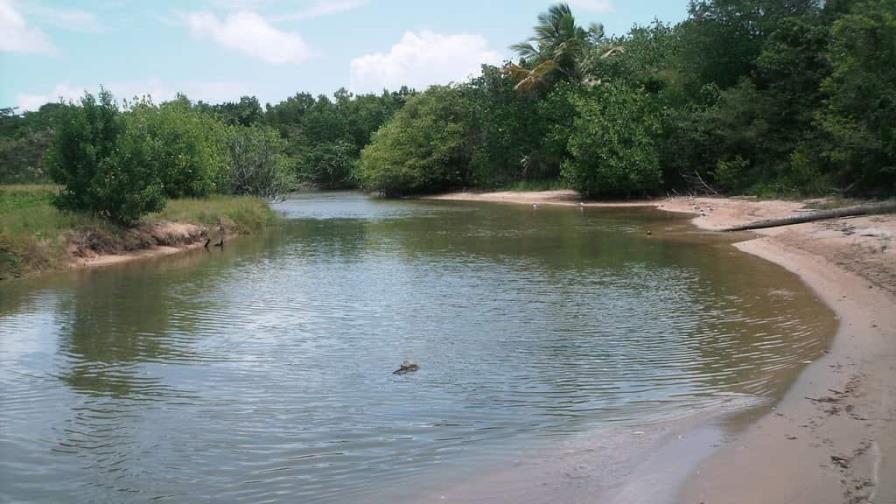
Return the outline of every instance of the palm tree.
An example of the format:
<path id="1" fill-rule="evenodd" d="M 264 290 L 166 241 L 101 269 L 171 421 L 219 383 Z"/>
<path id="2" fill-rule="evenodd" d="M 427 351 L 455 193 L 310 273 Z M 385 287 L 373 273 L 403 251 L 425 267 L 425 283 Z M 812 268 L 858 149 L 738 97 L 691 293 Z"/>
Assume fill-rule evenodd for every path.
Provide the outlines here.
<path id="1" fill-rule="evenodd" d="M 568 80 L 580 81 L 582 77 L 579 68 L 579 60 L 590 44 L 603 39 L 604 31 L 601 25 L 594 23 L 587 30 L 577 25 L 569 5 L 561 2 L 552 6 L 538 17 L 539 23 L 534 27 L 535 35 L 522 43 L 510 47 L 521 56 L 521 65 L 509 64 L 506 70 L 518 80 L 517 90 L 531 90 L 557 77 Z"/>

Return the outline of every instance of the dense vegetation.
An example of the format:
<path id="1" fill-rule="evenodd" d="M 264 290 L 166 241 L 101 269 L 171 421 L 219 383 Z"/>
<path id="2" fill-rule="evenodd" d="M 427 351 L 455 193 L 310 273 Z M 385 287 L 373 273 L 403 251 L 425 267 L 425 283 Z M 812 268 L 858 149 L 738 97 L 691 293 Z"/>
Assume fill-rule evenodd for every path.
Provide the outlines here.
<path id="1" fill-rule="evenodd" d="M 394 195 L 468 186 L 508 185 L 522 181 L 561 180 L 589 196 L 630 197 L 676 190 L 708 190 L 778 194 L 810 194 L 839 193 L 881 195 L 896 193 L 896 0 L 698 0 L 690 2 L 688 19 L 674 27 L 660 23 L 634 28 L 622 37 L 606 37 L 600 26 L 579 27 L 568 5 L 555 5 L 542 15 L 531 39 L 514 47 L 521 59 L 502 68 L 484 67 L 481 77 L 446 88 L 433 88 L 410 100 L 407 107 L 376 135 L 361 157 L 359 179 L 365 187 Z M 436 122 L 444 127 L 437 133 L 423 131 Z"/>
<path id="2" fill-rule="evenodd" d="M 342 89 L 332 97 L 299 94 L 264 108 L 253 96 L 225 104 L 192 103 L 186 96 L 157 106 L 146 98 L 118 106 L 105 91 L 75 104 L 47 104 L 38 111 L 21 114 L 6 108 L 0 115 L 0 184 L 53 180 L 64 188 L 54 200 L 61 209 L 84 211 L 122 223 L 133 223 L 143 214 L 160 210 L 168 198 L 199 197 L 214 193 L 270 196 L 304 185 L 326 188 L 356 187 L 395 196 L 463 188 L 565 184 L 593 197 L 635 197 L 667 192 L 696 190 L 769 194 L 841 194 L 886 195 L 896 194 L 896 0 L 691 0 L 688 19 L 673 26 L 660 23 L 635 27 L 622 36 L 607 36 L 600 25 L 581 26 L 565 3 L 552 6 L 540 16 L 531 38 L 513 47 L 520 59 L 500 67 L 484 66 L 479 77 L 417 93 L 407 90 L 355 97 Z"/>

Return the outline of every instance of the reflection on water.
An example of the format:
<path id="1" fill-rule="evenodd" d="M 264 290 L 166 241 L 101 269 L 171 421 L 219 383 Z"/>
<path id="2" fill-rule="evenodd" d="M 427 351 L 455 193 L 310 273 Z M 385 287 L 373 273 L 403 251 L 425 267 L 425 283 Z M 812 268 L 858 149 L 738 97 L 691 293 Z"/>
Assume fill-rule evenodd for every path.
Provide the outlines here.
<path id="1" fill-rule="evenodd" d="M 0 289 L 0 501 L 146 501 L 156 497 L 178 502 L 344 501 L 349 496 L 371 500 L 391 482 L 433 477 L 441 465 L 510 454 L 534 439 L 565 435 L 597 425 L 646 422 L 718 405 L 733 395 L 773 399 L 806 361 L 822 353 L 833 330 L 832 316 L 795 279 L 778 268 L 745 256 L 718 240 L 661 238 L 663 227 L 685 228 L 682 220 L 643 210 L 606 211 L 432 202 L 385 202 L 348 193 L 298 197 L 278 205 L 289 221 L 262 237 L 237 241 L 220 253 L 199 252 L 137 264 L 5 283 Z M 418 373 L 395 377 L 390 372 L 406 357 L 422 364 Z"/>

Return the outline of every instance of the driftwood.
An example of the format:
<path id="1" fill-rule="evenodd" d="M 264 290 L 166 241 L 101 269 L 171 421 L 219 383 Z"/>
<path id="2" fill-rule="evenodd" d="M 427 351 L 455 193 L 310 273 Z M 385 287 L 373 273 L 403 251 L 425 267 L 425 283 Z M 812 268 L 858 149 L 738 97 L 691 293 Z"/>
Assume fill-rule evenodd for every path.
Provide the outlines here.
<path id="1" fill-rule="evenodd" d="M 766 228 L 785 226 L 821 220 L 849 217 L 853 216 L 883 214 L 896 212 L 896 200 L 891 200 L 886 202 L 866 204 L 848 207 L 826 210 L 822 210 L 806 214 L 798 215 L 785 218 L 760 221 L 728 228 L 721 230 L 727 232 L 761 229 Z"/>

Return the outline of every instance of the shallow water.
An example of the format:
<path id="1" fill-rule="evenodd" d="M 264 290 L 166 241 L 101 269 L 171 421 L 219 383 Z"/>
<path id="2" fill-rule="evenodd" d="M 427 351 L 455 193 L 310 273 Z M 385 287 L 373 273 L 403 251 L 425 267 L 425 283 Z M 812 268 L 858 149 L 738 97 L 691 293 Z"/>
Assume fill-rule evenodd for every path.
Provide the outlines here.
<path id="1" fill-rule="evenodd" d="M 445 467 L 510 457 L 541 439 L 563 437 L 599 426 L 639 424 L 719 407 L 737 397 L 750 404 L 776 399 L 806 362 L 821 355 L 833 334 L 833 316 L 793 275 L 735 250 L 724 240 L 692 232 L 683 218 L 637 209 L 603 210 L 437 202 L 377 201 L 353 193 L 302 195 L 276 205 L 288 220 L 265 235 L 231 242 L 221 251 L 204 251 L 91 271 L 73 272 L 0 283 L 0 502 L 58 502 L 134 501 L 299 502 L 378 501 L 392 485 L 438 480 Z M 420 363 L 420 372 L 399 376 L 391 373 L 407 357 Z"/>

